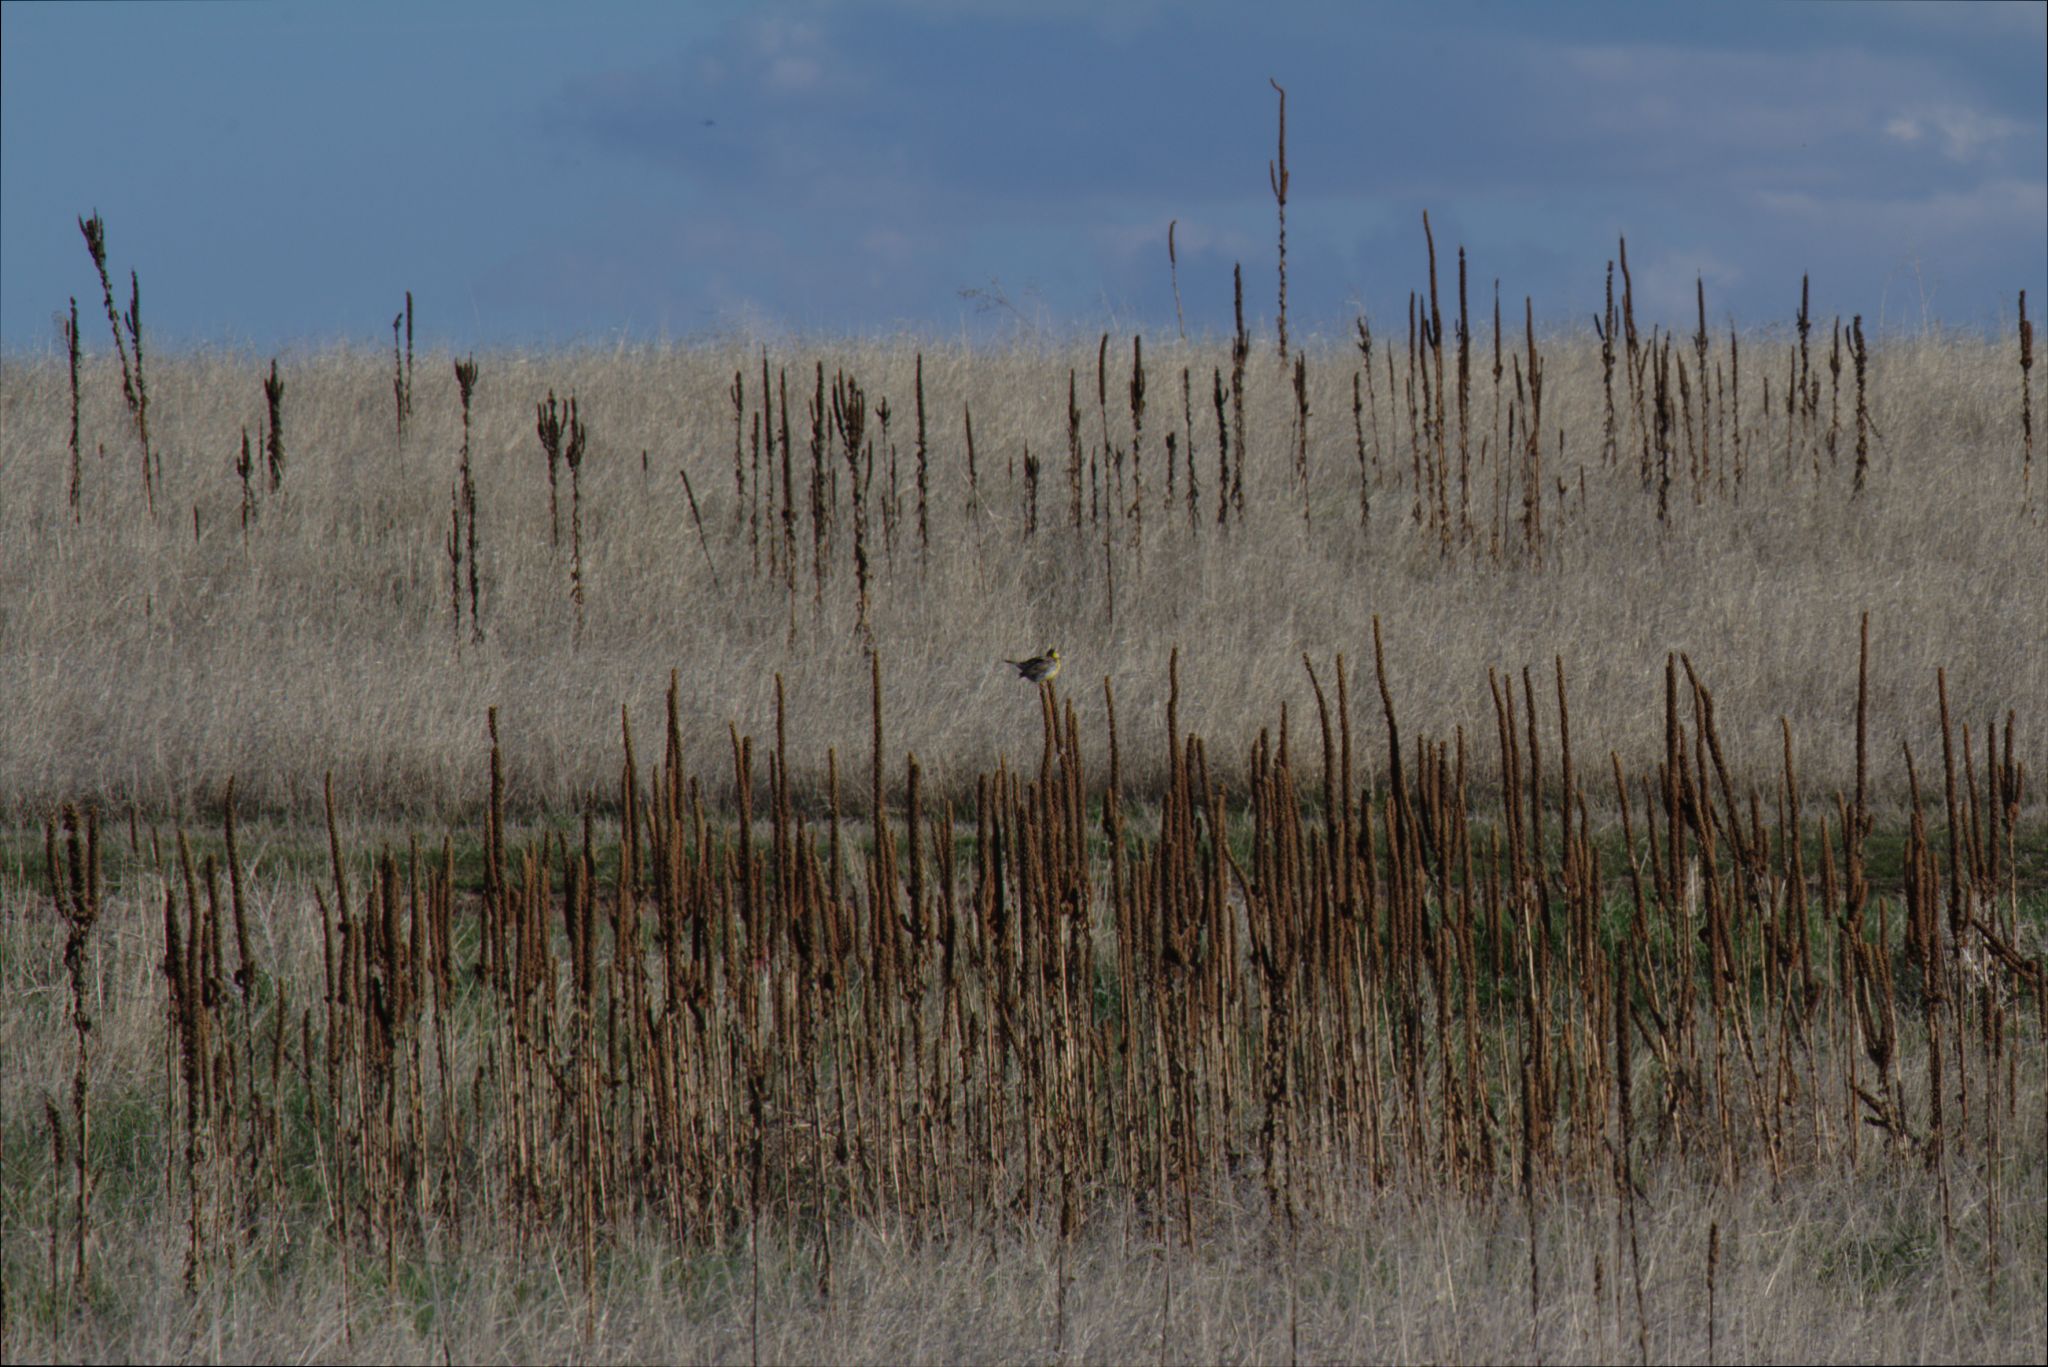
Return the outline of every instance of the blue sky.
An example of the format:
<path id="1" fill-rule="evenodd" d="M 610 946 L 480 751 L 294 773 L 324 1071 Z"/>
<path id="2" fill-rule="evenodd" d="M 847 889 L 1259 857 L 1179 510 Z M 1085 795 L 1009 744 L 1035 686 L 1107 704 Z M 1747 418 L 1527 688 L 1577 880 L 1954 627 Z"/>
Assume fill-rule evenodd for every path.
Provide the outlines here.
<path id="1" fill-rule="evenodd" d="M 723 335 L 1161 332 L 1175 325 L 1165 237 L 1173 219 L 1189 331 L 1229 329 L 1231 264 L 1244 263 L 1248 315 L 1269 328 L 1274 309 L 1274 77 L 1288 88 L 1290 313 L 1295 332 L 1343 333 L 1361 306 L 1390 325 L 1426 277 L 1420 214 L 1429 210 L 1448 289 L 1459 243 L 1470 251 L 1475 295 L 1533 296 L 1540 325 L 1569 326 L 1596 311 L 1617 234 L 1626 234 L 1644 321 L 1691 322 L 1694 276 L 1703 276 L 1715 325 L 1788 322 L 1806 270 L 1817 310 L 1897 326 L 2009 327 L 2022 287 L 2037 318 L 2048 303 L 2048 4 L 1111 4 L 1042 0 L 817 4 L 31 4 L 0 5 L 0 341 L 12 350 L 51 347 L 68 295 L 97 317 L 99 291 L 74 220 L 97 207 L 107 221 L 114 269 L 141 273 L 145 329 L 157 345 L 316 346 L 340 340 L 381 345 L 409 288 L 426 342 L 461 347 L 587 345 Z"/>

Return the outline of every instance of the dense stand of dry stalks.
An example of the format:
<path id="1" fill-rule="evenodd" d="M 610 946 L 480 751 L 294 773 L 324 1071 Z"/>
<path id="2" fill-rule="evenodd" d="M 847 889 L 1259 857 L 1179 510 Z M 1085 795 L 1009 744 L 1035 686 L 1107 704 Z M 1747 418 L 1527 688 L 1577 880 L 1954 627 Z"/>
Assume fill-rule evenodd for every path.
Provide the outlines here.
<path id="1" fill-rule="evenodd" d="M 852 1229 L 899 1229 L 916 1243 L 1017 1225 L 1051 1229 L 1063 1248 L 1106 1219 L 1191 1253 L 1229 1210 L 1260 1205 L 1285 1250 L 1359 1194 L 1456 1193 L 1478 1212 L 1524 1209 L 1532 1231 L 1553 1199 L 1612 1201 L 1618 1230 L 1634 1230 L 1640 1171 L 1685 1171 L 1722 1190 L 1836 1172 L 1925 1170 L 1940 1189 L 1940 1239 L 1993 1305 L 2038 1228 L 2039 1203 L 2013 1187 L 2040 1177 L 2041 1038 L 2048 997 L 2036 911 L 2023 912 L 2015 722 L 1974 739 L 1940 716 L 1942 796 L 1924 799 L 1914 754 L 1903 872 L 1885 887 L 1870 872 L 1865 694 L 1856 714 L 1857 787 L 1815 807 L 1785 726 L 1780 774 L 1764 789 L 1730 775 L 1712 691 L 1684 659 L 1666 663 L 1663 762 L 1638 774 L 1578 750 L 1566 674 L 1494 678 L 1491 737 L 1406 732 L 1376 639 L 1377 740 L 1353 735 L 1349 666 L 1302 661 L 1318 706 L 1312 726 L 1262 731 L 1229 791 L 1201 738 L 1181 731 L 1178 661 L 1170 665 L 1165 789 L 1142 832 L 1128 814 L 1114 696 L 1105 696 L 1107 767 L 1086 763 L 1074 700 L 1045 684 L 1036 762 L 982 774 L 970 805 L 936 799 L 884 735 L 882 662 L 871 665 L 866 792 L 849 803 L 835 748 L 821 807 L 793 793 L 791 737 L 728 737 L 736 817 L 713 814 L 684 745 L 672 682 L 656 763 L 646 769 L 627 718 L 615 788 L 579 831 L 515 838 L 505 820 L 506 743 L 492 714 L 479 874 L 458 876 L 454 840 L 352 853 L 330 791 L 313 976 L 259 959 L 231 790 L 204 858 L 184 830 L 137 869 L 118 919 L 103 911 L 98 820 L 69 811 L 45 833 L 46 891 L 68 918 L 78 1064 L 72 1125 L 50 1108 L 52 1193 L 75 1180 L 75 1214 L 49 1216 L 48 1306 L 93 1296 L 92 1163 L 83 956 L 93 932 L 155 940 L 160 973 L 104 987 L 161 1002 L 162 1191 L 182 1214 L 190 1288 L 319 1228 L 337 1251 L 344 1327 L 446 1238 L 568 1249 L 590 1315 L 607 1247 L 652 1224 L 682 1248 L 807 1249 L 818 1297 L 834 1295 L 834 1243 Z M 1616 1254 L 1614 1315 L 1648 1354 L 1644 1268 Z M 1526 1266 L 1532 1336 L 1552 1295 L 1534 1238 Z M 1479 751 L 1492 750 L 1498 790 L 1478 794 L 1469 778 Z M 1593 825 L 1591 793 L 1610 787 L 1620 831 Z"/>

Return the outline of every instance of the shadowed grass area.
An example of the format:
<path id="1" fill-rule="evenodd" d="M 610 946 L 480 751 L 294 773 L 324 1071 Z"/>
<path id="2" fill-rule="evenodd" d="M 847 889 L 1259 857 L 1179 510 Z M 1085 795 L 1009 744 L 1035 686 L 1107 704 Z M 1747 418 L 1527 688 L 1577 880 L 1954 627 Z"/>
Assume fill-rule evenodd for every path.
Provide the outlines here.
<path id="1" fill-rule="evenodd" d="M 1959 827 L 1964 923 L 1948 921 L 1945 827 L 1877 828 L 1823 855 L 1814 820 L 1751 830 L 1690 776 L 1676 809 L 1573 826 L 1516 784 L 1496 811 L 1456 806 L 1425 741 L 1333 809 L 1275 752 L 1255 752 L 1242 799 L 1213 784 L 1193 738 L 1166 794 L 1129 812 L 1067 733 L 1039 776 L 956 814 L 912 796 L 881 825 L 798 813 L 779 779 L 748 813 L 669 805 L 695 783 L 665 761 L 586 816 L 413 835 L 385 821 L 157 828 L 83 818 L 0 841 L 0 1135 L 9 1352 L 24 1356 L 172 1356 L 511 1357 L 899 1360 L 1178 1360 L 1703 1357 L 1871 1360 L 1937 1341 L 1955 1359 L 2022 1360 L 2042 1344 L 2048 1133 L 2043 1130 L 2041 827 Z M 77 1278 L 75 1015 L 62 915 L 90 903 L 82 982 L 90 1052 L 86 1278 Z M 1959 811 L 2010 776 L 1975 775 Z M 753 794 L 743 743 L 733 790 Z"/>
<path id="2" fill-rule="evenodd" d="M 1609 1203 L 1578 1196 L 1547 1205 L 1538 1220 L 1544 1299 L 1532 1327 L 1527 1284 L 1529 1227 L 1513 1206 L 1361 1193 L 1302 1233 L 1293 1261 L 1294 1324 L 1285 1244 L 1256 1212 L 1220 1217 L 1193 1250 L 1158 1241 L 1134 1221 L 1093 1222 L 1064 1257 L 1066 1322 L 1058 1320 L 1062 1264 L 1057 1233 L 1030 1225 L 960 1230 L 942 1241 L 856 1224 L 835 1230 L 833 1294 L 818 1293 L 819 1246 L 763 1240 L 758 1346 L 762 1361 L 926 1362 L 1131 1361 L 1207 1362 L 1285 1360 L 1293 1337 L 1302 1361 L 1634 1360 L 1639 1343 L 1627 1244 Z M 309 1357 L 400 1361 L 521 1359 L 749 1361 L 755 1349 L 752 1261 L 744 1244 L 717 1253 L 679 1254 L 658 1232 L 622 1233 L 600 1256 L 597 1307 L 586 1337 L 578 1271 L 558 1253 L 435 1232 L 433 1255 L 405 1258 L 391 1287 L 378 1260 L 365 1259 L 346 1329 L 334 1250 L 317 1231 L 276 1255 L 252 1255 L 193 1297 L 182 1292 L 176 1223 L 139 1221 L 112 1239 L 90 1308 L 64 1294 L 53 1315 L 35 1259 L 9 1260 L 11 1354 L 163 1361 L 204 1353 L 234 1359 Z M 1939 1193 L 1912 1165 L 1883 1177 L 1805 1177 L 1783 1187 L 1714 1192 L 1687 1181 L 1652 1180 L 1636 1234 L 1644 1269 L 1644 1343 L 1652 1362 L 1708 1358 L 1708 1230 L 1720 1230 L 1713 1338 L 1716 1361 L 2031 1361 L 2048 1342 L 2042 1319 L 2044 1218 L 2038 1180 L 2013 1204 L 2015 1261 L 1988 1283 L 1971 1238 L 1943 1250 Z"/>

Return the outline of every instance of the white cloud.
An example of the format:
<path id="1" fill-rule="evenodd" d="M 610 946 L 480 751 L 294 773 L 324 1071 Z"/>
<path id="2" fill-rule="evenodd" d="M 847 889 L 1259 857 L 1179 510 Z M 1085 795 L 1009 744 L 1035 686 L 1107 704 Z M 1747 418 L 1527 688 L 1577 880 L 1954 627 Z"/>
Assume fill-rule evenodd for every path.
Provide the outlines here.
<path id="1" fill-rule="evenodd" d="M 1148 258 L 1156 255 L 1163 260 L 1166 254 L 1168 223 L 1156 220 L 1100 224 L 1091 228 L 1089 234 L 1099 251 L 1112 259 Z M 1268 245 L 1263 239 L 1257 242 L 1241 231 L 1182 218 L 1174 221 L 1173 237 L 1175 252 L 1182 259 L 1204 254 L 1241 255 Z"/>
<path id="2" fill-rule="evenodd" d="M 1699 287 L 1704 283 L 1710 328 L 1714 326 L 1721 311 L 1721 296 L 1746 280 L 1746 271 L 1740 266 L 1705 248 L 1673 248 L 1659 251 L 1633 272 L 1637 287 L 1636 292 L 1646 317 L 1670 323 L 1693 320 L 1696 316 Z"/>
<path id="3" fill-rule="evenodd" d="M 823 72 L 822 65 L 817 59 L 805 56 L 783 55 L 770 60 L 766 73 L 768 88 L 779 93 L 797 93 L 813 89 L 819 85 Z"/>
<path id="4" fill-rule="evenodd" d="M 1844 47 L 1817 53 L 1683 47 L 1649 41 L 1554 45 L 1555 63 L 1573 78 L 1574 97 L 1566 115 L 1597 131 L 1638 141 L 1653 138 L 1693 153 L 1711 148 L 1747 157 L 1768 156 L 1774 165 L 1815 164 L 1802 150 L 1829 164 L 1836 159 L 1816 149 L 1851 147 L 1874 134 L 1897 145 L 1928 148 L 1955 163 L 1991 163 L 2015 141 L 2039 134 L 2040 125 L 1994 112 L 1972 89 L 1946 78 L 1938 67 L 1910 55 Z M 1716 92 L 1712 118 L 1702 118 L 1696 92 Z M 1920 97 L 1902 104 L 1885 92 L 1922 91 Z"/>
<path id="5" fill-rule="evenodd" d="M 877 224 L 863 234 L 859 244 L 863 252 L 874 262 L 893 267 L 903 267 L 915 263 L 923 245 L 898 227 Z"/>
<path id="6" fill-rule="evenodd" d="M 777 94 L 799 94 L 819 91 L 827 87 L 826 41 L 823 29 L 817 24 L 803 21 L 768 18 L 757 23 L 752 34 L 755 51 L 761 65 L 759 77 L 766 89 Z"/>
<path id="7" fill-rule="evenodd" d="M 1559 69 L 1568 77 L 1561 87 L 1571 92 L 1568 109 L 1594 129 L 1635 138 L 1666 138 L 1696 146 L 1765 147 L 1822 139 L 1863 126 L 1865 108 L 1875 100 L 1868 92 L 1909 76 L 1901 64 L 1852 49 L 1833 54 L 1816 80 L 1817 63 L 1808 55 L 1753 49 L 1721 49 L 1648 41 L 1596 43 L 1533 43 L 1531 69 Z M 1698 92 L 1715 92 L 1712 117 L 1703 119 Z"/>
<path id="8" fill-rule="evenodd" d="M 1906 145 L 1935 144 L 1949 160 L 1959 162 L 1975 161 L 1986 155 L 1996 144 L 2025 131 L 2017 121 L 1958 105 L 1945 104 L 1913 108 L 1893 116 L 1883 126 L 1885 135 Z"/>
<path id="9" fill-rule="evenodd" d="M 2007 222 L 2040 225 L 2042 205 L 2048 202 L 2048 181 L 2006 177 L 1958 190 L 1938 190 L 1926 195 L 1863 196 L 1810 194 L 1802 190 L 1757 190 L 1756 203 L 1773 212 L 1821 223 L 1873 218 L 1947 231 Z"/>
<path id="10" fill-rule="evenodd" d="M 1909 0 L 1880 7 L 1876 16 L 1902 28 L 1917 29 L 1947 40 L 1961 35 L 1992 41 L 2032 42 L 2038 47 L 2048 35 L 2048 8 L 2036 3 L 1995 3 L 1957 4 L 1950 0 Z"/>

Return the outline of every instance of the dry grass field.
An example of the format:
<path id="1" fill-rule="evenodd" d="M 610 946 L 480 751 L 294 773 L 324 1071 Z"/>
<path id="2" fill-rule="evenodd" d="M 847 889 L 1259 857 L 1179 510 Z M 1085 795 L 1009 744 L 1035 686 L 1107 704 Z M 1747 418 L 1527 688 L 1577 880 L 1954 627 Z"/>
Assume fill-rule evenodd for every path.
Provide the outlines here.
<path id="1" fill-rule="evenodd" d="M 1860 494 L 1856 366 L 1817 324 L 1802 368 L 1797 335 L 1709 338 L 1705 386 L 1690 339 L 1669 339 L 1663 415 L 1648 333 L 1635 369 L 1617 344 L 1611 453 L 1601 343 L 1592 335 L 1537 336 L 1541 419 L 1533 425 L 1527 342 L 1509 320 L 1496 382 L 1491 318 L 1474 318 L 1462 422 L 1453 323 L 1441 366 L 1376 330 L 1368 389 L 1355 339 L 1299 352 L 1308 417 L 1269 342 L 1245 357 L 1238 419 L 1230 341 L 1209 345 L 1107 343 L 990 353 L 907 341 L 832 345 L 478 357 L 469 458 L 473 514 L 458 509 L 464 413 L 449 356 L 419 358 L 405 434 L 396 433 L 391 357 L 334 350 L 279 364 L 282 467 L 274 491 L 264 455 L 266 361 L 217 354 L 149 358 L 150 486 L 112 358 L 84 366 L 78 505 L 69 502 L 69 380 L 64 358 L 9 357 L 0 384 L 0 691 L 0 796 L 19 819 L 69 799 L 189 809 L 231 776 L 259 809 L 315 814 L 327 772 L 348 808 L 444 815 L 477 803 L 483 709 L 499 706 L 521 809 L 563 808 L 609 782 L 619 709 L 653 718 L 675 669 L 692 751 L 770 728 L 779 673 L 801 786 L 818 791 L 827 747 L 865 734 L 869 645 L 882 658 L 889 736 L 949 792 L 1034 743 L 1035 703 L 1000 661 L 1058 645 L 1076 705 L 1099 720 L 1100 682 L 1114 684 L 1134 756 L 1159 757 L 1168 653 L 1182 653 L 1182 721 L 1236 774 L 1258 729 L 1314 705 L 1301 659 L 1363 658 L 1378 616 L 1408 723 L 1436 735 L 1490 726 L 1488 675 L 1565 666 L 1586 754 L 1638 763 L 1661 752 L 1663 665 L 1681 650 L 1715 691 L 1736 768 L 1775 771 L 1780 716 L 1789 718 L 1814 792 L 1849 783 L 1860 618 L 1871 615 L 1871 745 L 1931 753 L 1935 668 L 1945 667 L 1958 724 L 2040 716 L 2048 697 L 2045 472 L 2024 483 L 2016 344 L 1935 335 L 1869 347 Z M 575 401 L 588 434 L 578 471 L 548 465 L 535 414 L 549 393 Z M 857 387 L 866 411 L 850 460 L 842 420 Z M 463 519 L 458 591 L 451 603 L 450 514 Z M 247 494 L 236 470 L 245 431 L 255 448 Z M 1243 499 L 1218 518 L 1219 468 Z M 2038 772 L 2039 733 L 2023 726 L 2019 741 Z M 1884 797 L 1903 797 L 1902 776 L 1885 764 Z"/>
<path id="2" fill-rule="evenodd" d="M 2039 1360 L 2048 1350 L 2048 975 L 2039 721 L 2048 710 L 2048 537 L 2019 343 L 1954 335 L 1865 338 L 1854 324 L 1664 337 L 1607 305 L 1599 332 L 1553 332 L 1458 306 L 1278 355 L 1271 339 L 1129 339 L 988 350 L 908 339 L 467 356 L 147 354 L 146 403 L 119 358 L 53 355 L 0 363 L 0 1348 L 10 1358 L 913 1360 Z M 1065 668 L 1042 687 L 1003 664 L 1052 646 Z"/>

